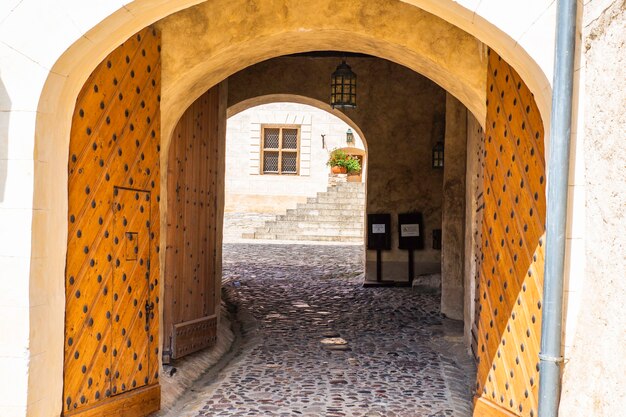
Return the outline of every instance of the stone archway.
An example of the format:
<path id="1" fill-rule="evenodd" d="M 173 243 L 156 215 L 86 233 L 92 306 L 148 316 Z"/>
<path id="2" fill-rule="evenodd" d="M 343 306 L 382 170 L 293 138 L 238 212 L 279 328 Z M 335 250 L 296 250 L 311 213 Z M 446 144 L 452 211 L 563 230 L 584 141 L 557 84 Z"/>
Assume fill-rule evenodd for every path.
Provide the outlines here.
<path id="1" fill-rule="evenodd" d="M 290 29 L 261 25 L 251 32 L 249 22 L 241 19 L 235 27 L 229 21 L 227 30 L 216 25 L 213 29 L 225 35 L 196 57 L 203 63 L 190 63 L 190 67 L 183 71 L 168 65 L 177 63 L 180 55 L 164 67 L 163 133 L 163 148 L 167 151 L 172 131 L 183 110 L 205 90 L 241 68 L 272 56 L 315 49 L 345 49 L 345 43 L 339 35 L 345 35 L 348 28 L 353 45 L 350 49 L 356 52 L 374 53 L 401 63 L 428 76 L 444 86 L 466 104 L 482 122 L 487 111 L 484 106 L 486 87 L 483 80 L 487 64 L 484 58 L 484 48 L 476 39 L 441 19 L 406 4 L 393 4 L 389 17 L 395 25 L 403 21 L 395 41 L 385 37 L 389 26 L 381 25 L 378 29 L 364 26 L 353 28 L 346 26 L 345 15 L 337 14 L 337 21 L 319 22 L 317 26 L 304 18 L 307 8 L 291 15 L 278 13 L 291 24 Z M 37 121 L 37 153 L 51 164 L 36 167 L 37 187 L 35 193 L 35 202 L 48 201 L 48 189 L 55 192 L 50 212 L 37 219 L 33 226 L 33 243 L 35 247 L 48 247 L 42 268 L 33 271 L 31 278 L 31 298 L 40 299 L 40 292 L 47 290 L 50 301 L 50 316 L 52 323 L 49 332 L 38 337 L 55 342 L 51 358 L 58 358 L 62 339 L 61 324 L 63 317 L 63 285 L 60 279 L 65 263 L 65 245 L 68 222 L 66 193 L 69 132 L 75 97 L 90 72 L 102 58 L 128 36 L 151 22 L 126 21 L 125 31 L 119 31 L 121 39 L 99 40 L 101 48 L 92 48 L 93 52 L 82 59 L 74 60 L 88 46 L 82 41 L 61 58 L 55 67 L 71 75 L 62 81 L 55 75 L 50 78 L 41 99 L 42 112 Z M 61 387 L 62 364 L 57 360 L 48 361 L 43 377 L 31 381 L 34 386 L 40 383 L 49 386 L 43 391 L 52 393 L 47 401 L 51 410 L 58 409 Z M 187 10 L 173 20 L 159 23 L 168 37 L 182 26 L 195 33 L 208 22 L 194 10 Z M 406 32 L 415 22 L 421 22 L 424 34 L 431 30 L 439 35 L 439 45 L 419 43 L 410 45 L 399 39 L 407 39 Z M 468 51 L 462 58 L 473 75 L 455 73 L 461 65 L 451 65 L 446 54 L 453 48 Z M 208 5 L 199 5 L 214 21 L 225 23 L 228 10 L 243 10 L 240 5 L 231 2 L 221 13 L 213 14 Z M 164 16 L 184 6 L 177 4 L 170 9 L 153 10 L 142 17 L 149 20 Z M 364 18 L 368 21 L 374 21 L 379 17 L 382 5 L 375 4 Z M 545 105 L 549 90 L 535 88 L 540 103 Z M 164 54 L 168 55 L 168 49 L 177 43 L 165 37 Z M 536 64 L 529 60 L 522 69 L 536 68 Z M 161 173 L 166 172 L 166 162 L 162 158 Z M 541 76 L 536 80 L 528 78 L 529 82 L 541 84 Z M 111 32 L 114 28 L 102 25 L 104 32 Z M 237 33 L 246 35 L 236 41 L 233 37 Z M 188 33 L 181 32 L 180 43 Z M 186 53 L 192 52 L 190 48 L 179 50 Z M 399 13 L 395 6 L 409 13 Z M 344 10 L 345 14 L 354 15 L 350 10 Z M 39 392 L 36 386 L 30 392 Z M 238 33 L 237 27 L 246 28 Z M 49 276 L 58 277 L 50 282 Z M 54 110 L 48 108 L 53 103 Z"/>

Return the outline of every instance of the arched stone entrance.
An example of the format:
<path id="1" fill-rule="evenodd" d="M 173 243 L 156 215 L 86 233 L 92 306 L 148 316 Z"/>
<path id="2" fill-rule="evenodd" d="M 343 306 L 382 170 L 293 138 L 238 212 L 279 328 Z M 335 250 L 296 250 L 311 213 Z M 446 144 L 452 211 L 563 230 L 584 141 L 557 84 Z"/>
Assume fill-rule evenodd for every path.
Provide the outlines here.
<path id="1" fill-rule="evenodd" d="M 345 35 L 352 40 L 350 51 L 369 53 L 393 60 L 430 77 L 461 100 L 481 120 L 490 121 L 489 108 L 484 106 L 486 87 L 484 79 L 487 68 L 483 46 L 476 39 L 441 19 L 406 4 L 368 3 L 361 14 L 350 8 L 336 9 L 328 5 L 321 15 L 304 4 L 289 13 L 280 10 L 262 9 L 253 25 L 245 18 L 234 24 L 225 17 L 238 15 L 245 7 L 236 2 L 229 2 L 221 7 L 212 3 L 174 15 L 158 24 L 164 33 L 163 54 L 168 57 L 163 60 L 162 148 L 168 151 L 171 134 L 183 111 L 203 92 L 236 71 L 261 60 L 279 55 L 316 49 L 346 49 Z M 124 39 L 115 39 L 102 48 L 95 48 L 88 60 L 74 66 L 73 59 L 82 46 L 68 52 L 58 63 L 72 75 L 62 82 L 52 76 L 42 98 L 43 106 L 55 101 L 60 104 L 55 111 L 42 113 L 38 120 L 38 139 L 47 134 L 47 146 L 41 139 L 39 152 L 47 153 L 50 163 L 45 172 L 39 167 L 36 172 L 42 190 L 54 190 L 56 201 L 49 214 L 34 225 L 33 243 L 51 248 L 44 269 L 48 274 L 33 273 L 31 286 L 33 294 L 51 287 L 51 324 L 49 333 L 40 337 L 55 341 L 61 346 L 64 290 L 60 278 L 64 267 L 69 213 L 66 201 L 68 146 L 70 115 L 74 110 L 74 99 L 87 76 L 103 56 Z M 45 364 L 48 368 L 40 382 L 49 386 L 45 391 L 51 392 L 50 409 L 61 409 L 55 398 L 61 398 L 62 364 L 58 362 Z M 433 44 L 407 35 L 416 31 L 422 33 L 438 33 L 438 42 Z M 283 25 L 278 27 L 262 21 L 268 15 L 281 15 Z M 201 39 L 198 44 L 176 49 L 177 43 L 185 43 L 192 35 Z M 533 91 L 540 97 L 539 103 L 545 103 L 548 92 L 538 89 Z M 131 33 L 143 27 L 129 22 L 125 33 Z M 161 156 L 160 177 L 167 171 L 167 161 Z M 520 152 L 539 153 L 540 149 L 526 147 Z M 45 193 L 35 192 L 35 200 L 45 198 Z M 320 21 L 316 23 L 310 20 L 310 15 L 319 15 Z M 458 53 L 453 64 L 449 54 L 453 50 Z M 161 213 L 164 208 L 166 195 L 162 192 Z M 524 98 L 530 100 L 530 91 L 523 89 Z M 185 57 L 191 57 L 184 68 L 180 67 Z M 50 284 L 44 277 L 58 277 Z M 161 233 L 160 242 L 164 242 L 166 233 Z M 506 136 L 503 131 L 497 133 L 498 137 Z M 379 19 L 382 14 L 390 19 Z M 362 23 L 353 17 L 360 16 Z"/>

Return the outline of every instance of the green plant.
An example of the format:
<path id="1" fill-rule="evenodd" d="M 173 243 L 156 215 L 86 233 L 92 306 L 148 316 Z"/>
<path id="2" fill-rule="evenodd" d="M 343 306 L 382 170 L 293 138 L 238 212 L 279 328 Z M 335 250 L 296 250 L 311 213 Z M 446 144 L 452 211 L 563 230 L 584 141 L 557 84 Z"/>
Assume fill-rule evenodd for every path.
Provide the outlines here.
<path id="1" fill-rule="evenodd" d="M 337 166 L 340 167 L 344 167 L 344 163 L 348 156 L 345 152 L 340 149 L 334 149 L 330 154 L 329 160 L 327 161 L 327 165 L 331 167 Z"/>
<path id="2" fill-rule="evenodd" d="M 331 152 L 327 165 L 331 167 L 335 166 L 345 168 L 348 173 L 355 173 L 360 172 L 361 168 L 360 163 L 358 159 L 346 154 L 342 149 L 336 149 Z"/>
<path id="3" fill-rule="evenodd" d="M 348 173 L 356 173 L 360 172 L 361 168 L 359 160 L 350 156 L 347 156 L 349 157 L 345 160 L 344 165 Z"/>

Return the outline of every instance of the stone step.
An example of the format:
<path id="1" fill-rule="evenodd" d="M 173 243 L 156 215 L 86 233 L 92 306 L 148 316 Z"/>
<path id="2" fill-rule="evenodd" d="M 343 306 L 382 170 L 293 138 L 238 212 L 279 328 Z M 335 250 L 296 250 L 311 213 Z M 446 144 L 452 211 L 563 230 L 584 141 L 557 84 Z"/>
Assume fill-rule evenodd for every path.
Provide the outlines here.
<path id="1" fill-rule="evenodd" d="M 328 187 L 327 191 L 318 193 L 316 197 L 308 198 L 306 203 L 299 203 L 295 209 L 288 209 L 284 215 L 277 216 L 275 219 L 266 221 L 264 227 L 257 227 L 252 235 L 257 239 L 280 240 L 307 240 L 324 241 L 363 242 L 364 236 L 365 194 L 365 187 L 363 183 L 341 183 Z"/>
<path id="2" fill-rule="evenodd" d="M 277 235 L 275 239 L 282 240 L 308 240 L 313 241 L 336 242 L 342 242 L 359 243 L 363 242 L 363 237 L 338 236 L 305 236 L 300 238 L 296 236 L 282 235 Z"/>
<path id="3" fill-rule="evenodd" d="M 268 220 L 263 223 L 263 226 L 279 223 L 292 222 L 319 223 L 365 223 L 364 215 L 354 216 L 342 216 L 338 210 L 337 214 L 306 214 L 282 216 L 273 220 Z M 261 225 L 257 225 L 257 227 L 261 227 Z"/>
<path id="4" fill-rule="evenodd" d="M 292 233 L 303 233 L 323 231 L 325 233 L 330 233 L 334 234 L 343 231 L 348 231 L 362 234 L 364 233 L 362 225 L 339 226 L 327 225 L 322 226 L 313 224 L 306 224 L 308 225 L 294 223 L 290 224 L 286 224 L 278 223 L 278 224 L 262 227 L 255 229 L 255 232 L 270 233 L 281 231 Z"/>
<path id="5" fill-rule="evenodd" d="M 356 187 L 340 185 L 335 185 L 337 186 L 332 186 L 328 187 L 326 191 L 319 192 L 319 194 L 326 193 L 342 192 L 349 193 L 365 193 L 365 188 L 361 186 L 362 187 Z"/>
<path id="6" fill-rule="evenodd" d="M 347 198 L 357 198 L 365 196 L 365 191 L 363 190 L 348 189 L 336 188 L 330 188 L 326 191 L 316 193 L 316 197 L 328 195 L 337 196 L 341 196 Z"/>
<path id="7" fill-rule="evenodd" d="M 264 234 L 280 234 L 296 236 L 342 236 L 363 237 L 363 231 L 355 229 L 312 229 L 284 228 L 280 227 L 278 228 L 271 228 L 264 230 L 258 230 L 255 234 L 259 233 Z"/>
<path id="8" fill-rule="evenodd" d="M 268 220 L 264 224 L 288 221 L 327 222 L 358 222 L 363 223 L 364 219 L 364 214 L 360 214 L 356 215 L 352 214 L 342 214 L 348 212 L 348 210 L 337 210 L 334 212 L 330 213 L 308 214 L 302 213 L 279 216 L 274 220 Z M 315 212 L 317 210 L 311 210 L 311 212 Z"/>
<path id="9" fill-rule="evenodd" d="M 311 197 L 309 198 L 314 199 L 318 197 L 329 196 L 339 197 L 347 199 L 354 199 L 361 198 L 365 197 L 365 192 L 349 190 L 333 189 L 333 190 L 322 192 L 317 193 L 316 197 Z"/>
<path id="10" fill-rule="evenodd" d="M 338 242 L 347 242 L 364 243 L 364 236 L 344 236 L 322 235 L 298 235 L 290 234 L 258 233 L 254 233 L 253 239 L 274 240 L 303 241 L 315 241 Z"/>
<path id="11" fill-rule="evenodd" d="M 299 236 L 287 234 L 267 234 L 255 233 L 255 239 L 276 240 L 296 241 L 301 240 L 317 241 L 332 242 L 342 242 L 359 243 L 363 242 L 363 237 L 341 236 L 319 236 L 313 235 L 303 236 Z"/>
<path id="12" fill-rule="evenodd" d="M 351 203 L 337 202 L 325 202 L 323 203 L 318 202 L 314 203 L 299 203 L 296 209 L 291 209 L 287 210 L 310 209 L 334 209 L 357 210 L 364 211 L 364 205 L 360 204 L 356 205 Z"/>
<path id="13" fill-rule="evenodd" d="M 276 234 L 266 233 L 256 232 L 253 234 L 253 238 L 256 239 L 274 240 L 278 239 L 277 238 Z"/>
<path id="14" fill-rule="evenodd" d="M 363 229 L 363 223 L 361 222 L 346 223 L 338 222 L 325 222 L 321 223 L 298 221 L 291 221 L 287 222 L 279 222 L 266 224 L 265 226 L 256 228 L 255 230 L 263 231 L 269 229 L 276 229 L 283 228 L 291 230 L 304 229 L 340 229 L 353 230 L 351 229 L 359 230 Z"/>
<path id="15" fill-rule="evenodd" d="M 337 188 L 352 189 L 365 189 L 365 184 L 361 182 L 362 183 L 354 182 L 346 182 L 344 183 L 340 183 L 334 186 L 328 188 L 333 188 L 333 187 Z"/>
<path id="16" fill-rule="evenodd" d="M 313 198 L 309 198 L 306 203 L 299 203 L 302 204 L 329 203 L 334 203 L 332 204 L 338 203 L 345 204 L 362 205 L 361 202 L 364 201 L 364 197 L 361 198 L 357 197 L 347 197 L 340 195 L 335 196 L 333 195 L 326 195 Z"/>
<path id="17" fill-rule="evenodd" d="M 363 217 L 366 211 L 359 208 L 341 208 L 336 206 L 334 207 L 328 205 L 321 207 L 302 207 L 295 209 L 289 209 L 284 216 L 316 215 L 333 215 L 355 216 Z"/>

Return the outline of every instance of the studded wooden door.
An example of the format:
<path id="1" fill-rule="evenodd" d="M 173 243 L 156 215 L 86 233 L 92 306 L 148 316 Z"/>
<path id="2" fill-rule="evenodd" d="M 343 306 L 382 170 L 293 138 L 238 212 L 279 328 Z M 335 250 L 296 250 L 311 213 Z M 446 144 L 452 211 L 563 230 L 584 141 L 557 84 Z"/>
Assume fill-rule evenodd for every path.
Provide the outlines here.
<path id="1" fill-rule="evenodd" d="M 149 298 L 150 262 L 150 254 L 149 245 L 151 228 L 150 221 L 150 208 L 151 196 L 149 191 L 115 188 L 113 208 L 114 214 L 114 231 L 113 235 L 114 251 L 118 254 L 114 261 L 112 284 L 113 313 L 111 347 L 112 351 L 111 384 L 112 395 L 120 394 L 128 390 L 148 385 L 150 372 L 150 367 L 156 367 L 149 360 L 150 334 L 149 330 L 152 317 L 153 303 Z M 120 245 L 119 251 L 114 247 Z"/>
<path id="2" fill-rule="evenodd" d="M 487 86 L 487 114 L 483 158 L 484 164 L 482 242 L 478 290 L 477 333 L 476 350 L 478 365 L 475 416 L 516 416 L 537 417 L 541 305 L 543 278 L 543 245 L 546 203 L 545 198 L 544 127 L 532 94 L 517 73 L 492 50 L 489 55 Z"/>
<path id="3" fill-rule="evenodd" d="M 158 341 L 159 212 L 160 88 L 160 35 L 156 30 L 146 28 L 126 41 L 99 64 L 85 83 L 78 96 L 72 122 L 69 150 L 68 177 L 68 235 L 66 269 L 66 303 L 64 359 L 63 415 L 141 417 L 159 408 L 160 396 L 158 381 Z M 149 317 L 145 316 L 146 301 L 151 309 Z"/>

